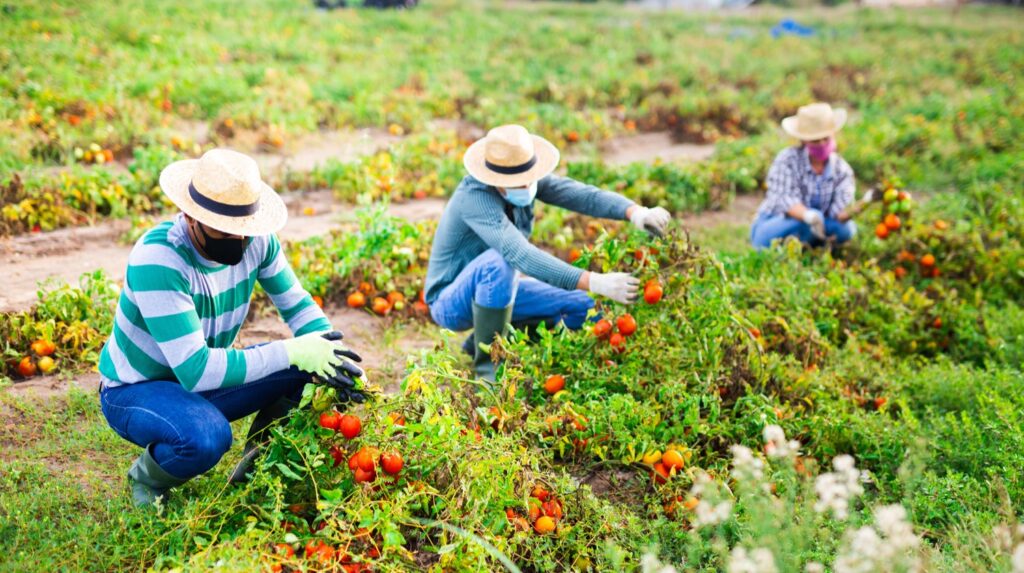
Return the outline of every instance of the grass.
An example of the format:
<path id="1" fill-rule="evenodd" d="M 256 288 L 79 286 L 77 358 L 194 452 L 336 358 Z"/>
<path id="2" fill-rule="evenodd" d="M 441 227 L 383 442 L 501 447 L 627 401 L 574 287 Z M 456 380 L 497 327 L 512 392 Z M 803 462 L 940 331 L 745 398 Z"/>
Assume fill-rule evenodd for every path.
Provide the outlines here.
<path id="1" fill-rule="evenodd" d="M 432 2 L 407 13 L 348 11 L 317 13 L 306 2 L 275 0 L 247 3 L 137 0 L 112 7 L 95 3 L 36 2 L 17 6 L 0 21 L 7 42 L 0 52 L 0 169 L 25 173 L 76 163 L 75 148 L 95 143 L 138 168 L 121 190 L 105 165 L 70 186 L 97 196 L 74 208 L 100 216 L 152 211 L 154 175 L 166 160 L 194 153 L 190 141 L 174 142 L 188 121 L 210 124 L 213 144 L 247 144 L 269 152 L 314 130 L 377 126 L 414 134 L 398 165 L 441 170 L 445 185 L 458 174 L 457 144 L 418 137 L 432 118 L 459 118 L 480 126 L 521 121 L 566 149 L 641 130 L 670 130 L 680 140 L 718 142 L 716 157 L 704 167 L 574 165 L 587 178 L 643 198 L 698 209 L 758 188 L 770 158 L 784 144 L 774 131 L 778 118 L 815 97 L 848 106 L 856 113 L 839 141 L 863 186 L 897 183 L 934 193 L 913 217 L 918 227 L 883 244 L 863 232 L 841 261 L 792 250 L 750 253 L 745 222 L 693 229 L 700 252 L 674 250 L 678 266 L 665 275 L 666 306 L 633 308 L 644 329 L 625 355 L 613 355 L 583 333 L 548 335 L 535 345 L 513 344 L 512 387 L 496 396 L 476 396 L 464 378 L 465 360 L 441 349 L 386 363 L 381 379 L 400 382 L 396 395 L 363 412 L 366 443 L 403 449 L 408 466 L 401 486 L 370 491 L 320 463 L 334 439 L 300 416 L 279 437 L 251 488 L 224 488 L 241 440 L 214 470 L 182 487 L 158 515 L 130 507 L 124 475 L 137 449 L 110 432 L 90 391 L 35 396 L 8 388 L 0 391 L 0 560 L 5 570 L 266 570 L 270 542 L 300 546 L 312 538 L 364 545 L 359 527 L 381 537 L 380 570 L 487 570 L 500 562 L 462 531 L 470 532 L 527 570 L 636 570 L 645 551 L 690 570 L 723 570 L 734 547 L 769 547 L 783 570 L 799 570 L 810 560 L 832 563 L 847 531 L 872 522 L 873 505 L 901 503 L 926 544 L 917 554 L 934 570 L 1010 571 L 1010 547 L 1001 546 L 993 527 L 1017 524 L 1024 493 L 1019 387 L 1024 259 L 1019 134 L 1024 127 L 1020 11 L 993 7 L 908 11 L 759 9 L 737 14 L 648 13 L 611 4 Z M 836 454 L 851 453 L 874 479 L 847 524 L 813 512 L 813 478 L 771 459 L 765 474 L 779 498 L 731 479 L 730 444 L 763 447 L 762 430 L 775 422 L 804 443 L 802 464 L 823 472 Z M 557 537 L 511 532 L 505 510 L 526 511 L 530 489 L 540 481 L 563 499 L 567 516 Z M 690 493 L 699 470 L 711 474 L 737 510 L 719 527 L 695 528 L 693 515 L 665 508 Z M 578 220 L 553 217 L 537 226 L 556 249 L 593 241 L 597 259 L 611 266 L 639 240 L 619 232 L 614 240 L 587 235 Z M 298 186 L 330 185 L 345 199 L 376 191 L 384 158 L 294 178 Z M 70 290 L 26 321 L 58 316 L 102 325 L 112 292 L 80 296 Z M 686 471 L 663 486 L 651 486 L 643 455 L 672 443 L 693 454 Z M 894 280 L 889 270 L 902 249 L 936 252 L 945 270 L 941 280 Z M 411 333 L 437 342 L 444 336 L 431 326 L 397 322 L 371 343 L 390 348 Z M 813 39 L 770 39 L 766 31 L 785 15 L 825 31 Z M 59 195 L 64 186 L 44 177 L 2 196 L 7 204 Z M 342 296 L 355 277 L 309 271 L 301 277 L 322 294 Z M 567 373 L 569 393 L 551 400 L 531 389 L 556 369 Z M 626 475 L 621 489 L 594 492 L 573 477 Z M 299 502 L 327 532 L 314 537 L 287 506 Z M 337 237 L 311 260 L 345 260 L 346 238 Z M 949 220 L 954 231 L 941 236 L 927 230 L 934 218 Z M 390 412 L 409 418 L 401 433 L 384 420 Z M 415 293 L 415 275 L 401 275 L 400 287 Z M 9 229 L 24 230 L 35 220 L 19 218 Z M 434 520 L 456 527 L 440 530 L 423 524 Z"/>

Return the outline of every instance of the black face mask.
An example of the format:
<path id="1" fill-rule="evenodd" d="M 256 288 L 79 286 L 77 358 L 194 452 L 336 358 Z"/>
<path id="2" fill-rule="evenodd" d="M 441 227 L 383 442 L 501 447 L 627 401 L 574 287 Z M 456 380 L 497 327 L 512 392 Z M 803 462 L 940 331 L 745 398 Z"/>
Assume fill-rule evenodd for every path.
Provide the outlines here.
<path id="1" fill-rule="evenodd" d="M 238 239 L 234 238 L 213 238 L 206 232 L 204 226 L 197 222 L 197 225 L 204 239 L 205 244 L 203 249 L 211 260 L 222 264 L 231 266 L 240 263 L 244 255 L 246 249 L 251 242 L 251 238 Z"/>

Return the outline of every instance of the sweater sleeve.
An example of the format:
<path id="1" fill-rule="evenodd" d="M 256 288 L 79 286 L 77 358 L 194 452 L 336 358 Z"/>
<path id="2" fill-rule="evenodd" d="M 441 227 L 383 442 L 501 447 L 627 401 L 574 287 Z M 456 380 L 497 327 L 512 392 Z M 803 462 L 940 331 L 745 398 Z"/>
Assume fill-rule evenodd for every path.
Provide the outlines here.
<path id="1" fill-rule="evenodd" d="M 312 332 L 330 331 L 332 327 L 325 314 L 299 282 L 283 254 L 280 242 L 276 235 L 270 235 L 265 256 L 259 268 L 258 277 L 259 283 L 268 294 L 294 336 L 299 336 Z"/>
<path id="2" fill-rule="evenodd" d="M 770 211 L 779 214 L 786 214 L 794 205 L 802 203 L 798 182 L 798 177 L 794 170 L 789 155 L 794 151 L 787 149 L 780 153 L 775 159 L 768 172 L 766 179 L 767 192 L 764 202 L 766 206 L 770 206 Z"/>
<path id="3" fill-rule="evenodd" d="M 537 187 L 537 196 L 541 201 L 594 217 L 609 219 L 624 220 L 626 211 L 635 202 L 619 194 L 582 183 L 573 179 L 555 175 L 551 175 L 540 180 Z"/>
<path id="4" fill-rule="evenodd" d="M 141 317 L 178 381 L 189 391 L 198 392 L 234 386 L 260 379 L 288 367 L 287 352 L 280 341 L 248 349 L 216 348 L 209 347 L 203 333 L 200 319 L 190 292 L 188 280 L 179 269 L 157 264 L 129 265 L 126 275 L 126 285 L 132 290 Z"/>
<path id="5" fill-rule="evenodd" d="M 504 201 L 494 193 L 480 191 L 467 194 L 462 200 L 463 220 L 489 247 L 497 250 L 512 267 L 525 274 L 554 286 L 567 290 L 575 289 L 584 270 L 570 265 L 533 245 L 527 239 L 504 214 Z"/>

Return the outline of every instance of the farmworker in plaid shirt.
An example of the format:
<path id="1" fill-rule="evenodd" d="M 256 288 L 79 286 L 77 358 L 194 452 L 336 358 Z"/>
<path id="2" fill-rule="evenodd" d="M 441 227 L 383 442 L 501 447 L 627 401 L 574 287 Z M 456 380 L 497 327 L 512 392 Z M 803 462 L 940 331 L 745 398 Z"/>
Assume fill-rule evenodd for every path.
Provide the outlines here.
<path id="1" fill-rule="evenodd" d="M 792 237 L 809 246 L 821 246 L 827 242 L 835 244 L 847 242 L 855 235 L 857 227 L 852 218 L 858 208 L 871 200 L 871 191 L 867 193 L 854 209 L 855 180 L 852 168 L 836 151 L 835 133 L 845 124 L 847 115 L 844 109 L 834 109 L 827 103 L 814 103 L 800 108 L 796 116 L 787 117 L 781 123 L 785 132 L 799 140 L 801 144 L 785 149 L 776 156 L 767 176 L 767 195 L 759 209 L 751 230 L 751 243 L 758 250 L 769 247 L 774 240 Z"/>

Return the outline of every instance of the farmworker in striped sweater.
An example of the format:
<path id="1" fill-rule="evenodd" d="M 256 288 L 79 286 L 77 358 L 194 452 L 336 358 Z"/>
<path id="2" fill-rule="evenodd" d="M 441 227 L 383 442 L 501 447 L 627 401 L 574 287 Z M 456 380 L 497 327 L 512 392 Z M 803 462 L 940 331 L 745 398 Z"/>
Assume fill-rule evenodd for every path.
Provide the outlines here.
<path id="1" fill-rule="evenodd" d="M 766 249 L 774 240 L 792 237 L 810 246 L 820 246 L 829 241 L 840 243 L 848 242 L 856 233 L 856 225 L 852 219 L 858 210 L 873 198 L 870 190 L 858 204 L 853 204 L 855 189 L 854 172 L 848 163 L 837 153 L 835 136 L 845 123 L 847 115 L 844 109 L 833 109 L 828 103 L 816 103 L 800 107 L 796 116 L 787 117 L 782 122 L 783 131 L 800 141 L 799 145 L 789 147 L 778 154 L 769 170 L 767 177 L 767 194 L 759 209 L 751 230 L 751 242 L 756 249 Z"/>
<path id="2" fill-rule="evenodd" d="M 533 229 L 535 199 L 591 216 L 629 221 L 634 225 L 660 237 L 670 220 L 670 213 L 661 207 L 647 209 L 616 193 L 552 174 L 559 161 L 559 152 L 551 143 L 516 124 L 496 127 L 467 150 L 463 162 L 469 174 L 461 181 L 445 208 L 434 237 L 426 280 L 425 297 L 433 319 L 442 327 L 457 331 L 474 329 L 465 349 L 473 356 L 476 375 L 493 382 L 496 366 L 479 343 L 489 344 L 512 324 L 523 328 L 545 322 L 553 324 L 561 322 L 570 329 L 580 329 L 594 303 L 587 291 L 628 305 L 637 300 L 639 280 L 627 273 L 594 273 L 573 266 L 532 245 L 528 239 Z"/>
<path id="3" fill-rule="evenodd" d="M 227 149 L 213 149 L 197 160 L 178 161 L 163 169 L 159 185 L 182 213 L 148 231 L 132 249 L 112 333 L 99 358 L 101 411 L 116 433 L 144 449 L 128 472 L 135 504 L 148 505 L 171 488 L 213 468 L 233 442 L 230 422 L 258 412 L 250 427 L 244 455 L 231 477 L 232 482 L 244 481 L 270 426 L 297 405 L 307 382 L 325 382 L 338 390 L 339 399 L 361 401 L 363 397 L 354 386 L 363 371 L 346 359 L 361 359 L 340 345 L 341 335 L 297 281 L 274 234 L 288 219 L 283 200 L 261 180 L 256 162 L 244 155 Z M 263 287 L 296 337 L 237 350 L 231 347 L 248 313 L 251 296 L 257 282 Z"/>

